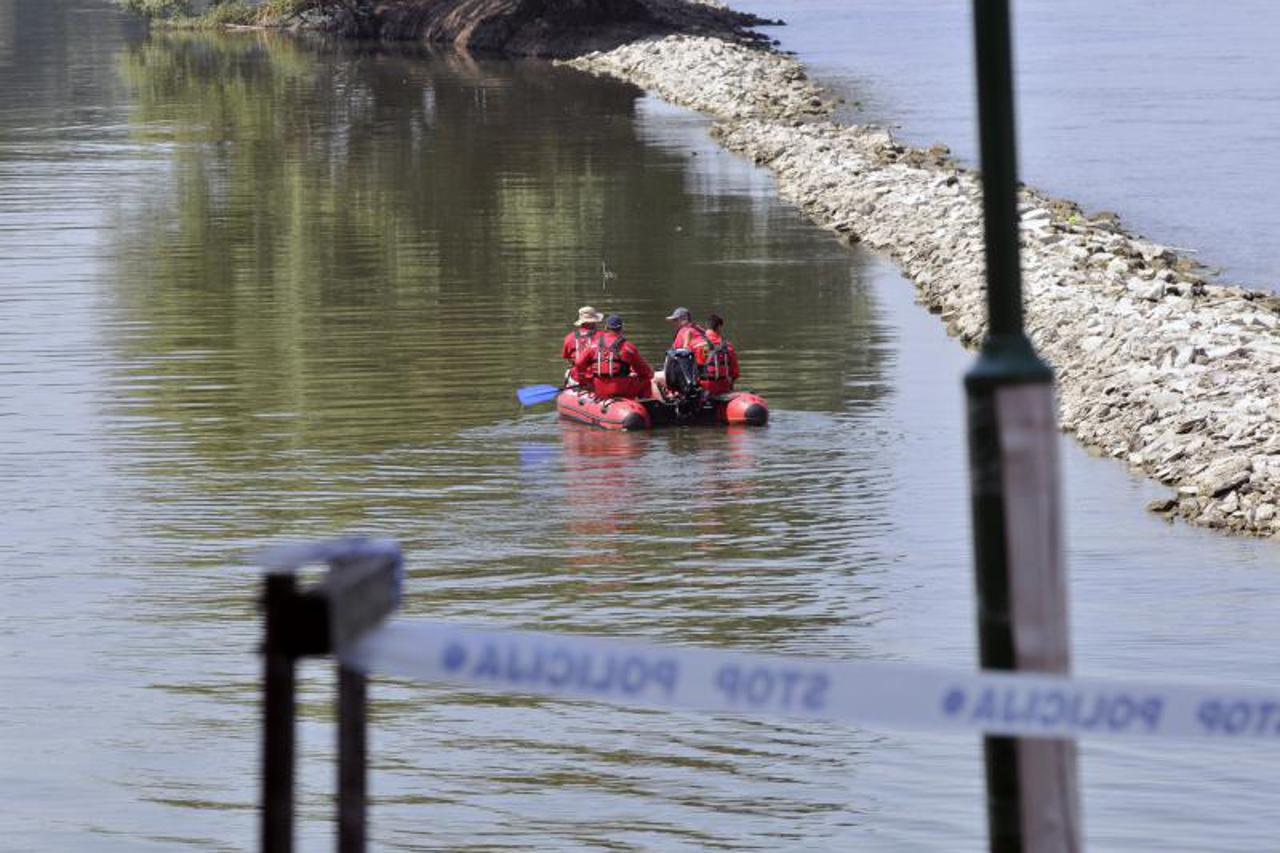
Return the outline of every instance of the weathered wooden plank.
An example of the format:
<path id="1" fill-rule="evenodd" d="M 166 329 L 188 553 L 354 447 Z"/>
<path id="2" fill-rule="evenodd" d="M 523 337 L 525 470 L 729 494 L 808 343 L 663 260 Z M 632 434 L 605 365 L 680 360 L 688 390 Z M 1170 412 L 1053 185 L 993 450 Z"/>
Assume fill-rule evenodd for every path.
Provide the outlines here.
<path id="1" fill-rule="evenodd" d="M 1063 541 L 1053 386 L 1045 382 L 1004 387 L 995 391 L 1005 511 L 1011 621 L 1016 669 L 1061 674 L 1071 671 L 1066 572 Z M 1025 850 L 1064 853 L 1080 850 L 1076 745 L 1070 740 L 1023 739 L 1018 742 L 1017 757 L 1020 787 L 1022 839 Z"/>

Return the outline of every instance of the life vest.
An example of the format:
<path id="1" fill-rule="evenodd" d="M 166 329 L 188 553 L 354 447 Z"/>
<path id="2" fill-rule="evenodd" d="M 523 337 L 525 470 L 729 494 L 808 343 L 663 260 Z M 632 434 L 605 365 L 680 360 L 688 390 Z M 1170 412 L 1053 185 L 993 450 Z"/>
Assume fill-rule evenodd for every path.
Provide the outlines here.
<path id="1" fill-rule="evenodd" d="M 626 341 L 624 337 L 618 333 L 610 343 L 604 342 L 607 333 L 595 341 L 596 361 L 595 376 L 600 377 L 622 377 L 630 375 L 632 371 L 629 363 L 621 357 L 620 352 L 621 348 Z"/>
<path id="2" fill-rule="evenodd" d="M 693 333 L 701 334 L 705 337 L 704 331 L 701 327 L 694 323 L 690 322 L 678 329 L 672 343 L 672 349 L 694 349 L 694 344 Z"/>
<path id="3" fill-rule="evenodd" d="M 572 330 L 574 342 L 574 359 L 581 355 L 583 351 L 587 349 L 595 338 L 603 333 L 598 330 L 581 330 L 576 328 Z"/>
<path id="4" fill-rule="evenodd" d="M 698 357 L 700 377 L 711 380 L 726 379 L 731 379 L 730 356 L 732 345 L 721 336 L 717 335 L 719 342 L 713 342 L 706 331 L 699 327 L 695 326 L 695 330 L 702 339 L 703 343 L 696 350 Z"/>

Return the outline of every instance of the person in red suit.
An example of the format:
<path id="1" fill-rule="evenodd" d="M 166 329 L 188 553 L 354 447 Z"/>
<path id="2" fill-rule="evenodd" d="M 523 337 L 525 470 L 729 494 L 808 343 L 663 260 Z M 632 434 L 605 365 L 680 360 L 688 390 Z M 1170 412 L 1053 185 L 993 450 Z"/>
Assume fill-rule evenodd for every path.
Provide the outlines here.
<path id="1" fill-rule="evenodd" d="M 684 307 L 676 307 L 666 319 L 675 328 L 675 336 L 671 345 L 670 349 L 693 349 L 697 333 L 703 330 L 693 323 L 690 311 Z"/>
<path id="2" fill-rule="evenodd" d="M 675 334 L 670 349 L 681 349 L 694 350 L 698 337 L 698 333 L 703 331 L 700 327 L 693 323 L 690 310 L 684 307 L 677 307 L 665 319 L 675 328 Z M 656 397 L 665 397 L 667 392 L 665 375 L 667 364 L 664 359 L 663 369 L 656 374 L 652 384 L 652 394 Z"/>
<path id="3" fill-rule="evenodd" d="M 589 346 L 575 359 L 574 368 L 591 382 L 594 394 L 598 397 L 625 397 L 638 398 L 648 396 L 653 375 L 653 370 L 640 354 L 636 347 L 623 336 L 623 319 L 617 315 L 610 315 L 605 321 L 605 331 L 593 340 Z"/>
<path id="4" fill-rule="evenodd" d="M 692 348 L 699 368 L 699 384 L 713 396 L 728 393 L 733 390 L 734 383 L 739 375 L 739 365 L 736 351 L 731 342 L 724 338 L 721 331 L 724 321 L 719 315 L 712 313 L 707 318 L 705 330 L 693 325 L 695 341 Z"/>
<path id="5" fill-rule="evenodd" d="M 562 357 L 570 364 L 566 378 L 570 384 L 586 385 L 584 378 L 574 366 L 577 357 L 586 350 L 592 341 L 603 333 L 596 326 L 604 319 L 603 315 L 590 306 L 582 306 L 578 312 L 578 318 L 574 324 L 575 328 L 565 336 L 562 348 Z"/>

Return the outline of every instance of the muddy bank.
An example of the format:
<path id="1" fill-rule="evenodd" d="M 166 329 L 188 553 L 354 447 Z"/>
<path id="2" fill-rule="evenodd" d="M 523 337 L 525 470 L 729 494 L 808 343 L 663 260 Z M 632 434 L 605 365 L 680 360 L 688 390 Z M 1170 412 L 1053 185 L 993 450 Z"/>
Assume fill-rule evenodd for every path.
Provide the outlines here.
<path id="1" fill-rule="evenodd" d="M 323 33 L 348 38 L 447 44 L 469 51 L 485 51 L 524 56 L 569 57 L 612 48 L 644 38 L 674 34 L 702 35 L 736 43 L 760 43 L 768 40 L 750 28 L 769 22 L 756 16 L 734 11 L 717 2 L 687 2 L 683 0 L 270 0 L 264 4 L 244 7 L 243 20 L 222 22 Z"/>
<path id="2" fill-rule="evenodd" d="M 1171 487 L 1170 497 L 1151 507 L 1198 524 L 1280 539 L 1280 297 L 1209 281 L 1193 261 L 1168 248 L 1124 230 L 1113 213 L 1087 217 L 1077 205 L 1024 190 L 1021 201 L 1026 318 L 1029 335 L 1058 373 L 1061 424 L 1088 445 Z M 781 192 L 817 224 L 893 257 L 917 287 L 918 299 L 968 346 L 977 345 L 986 331 L 980 184 L 975 174 L 953 163 L 945 146 L 917 149 L 898 144 L 886 130 L 869 126 L 840 126 L 828 120 L 833 106 L 792 58 L 713 38 L 676 36 L 639 42 L 572 60 L 570 66 L 631 81 L 674 103 L 698 109 L 718 120 L 712 132 L 726 147 L 772 169 Z"/>

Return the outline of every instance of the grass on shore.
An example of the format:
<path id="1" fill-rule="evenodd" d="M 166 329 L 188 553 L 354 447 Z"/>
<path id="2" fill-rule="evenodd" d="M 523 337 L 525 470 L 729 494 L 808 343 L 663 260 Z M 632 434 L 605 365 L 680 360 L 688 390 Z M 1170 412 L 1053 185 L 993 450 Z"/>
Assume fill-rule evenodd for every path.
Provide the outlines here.
<path id="1" fill-rule="evenodd" d="M 176 29 L 207 29 L 235 26 L 269 25 L 287 20 L 307 10 L 324 6 L 326 0 L 270 0 L 256 5 L 242 0 L 219 0 L 199 14 L 192 14 L 190 0 L 117 0 L 118 5 L 126 10 Z"/>

